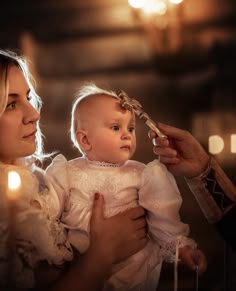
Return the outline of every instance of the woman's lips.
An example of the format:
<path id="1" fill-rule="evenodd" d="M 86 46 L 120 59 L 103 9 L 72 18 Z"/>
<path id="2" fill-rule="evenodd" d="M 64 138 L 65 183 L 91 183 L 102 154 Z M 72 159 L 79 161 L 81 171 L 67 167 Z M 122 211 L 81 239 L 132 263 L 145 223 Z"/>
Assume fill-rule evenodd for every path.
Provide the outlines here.
<path id="1" fill-rule="evenodd" d="M 35 138 L 36 132 L 37 131 L 34 131 L 29 134 L 23 136 L 23 138 Z"/>

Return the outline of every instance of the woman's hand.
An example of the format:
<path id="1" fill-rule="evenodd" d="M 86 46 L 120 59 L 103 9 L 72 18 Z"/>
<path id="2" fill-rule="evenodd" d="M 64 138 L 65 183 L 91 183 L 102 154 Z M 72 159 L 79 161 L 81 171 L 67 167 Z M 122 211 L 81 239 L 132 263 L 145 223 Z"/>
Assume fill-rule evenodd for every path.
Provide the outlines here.
<path id="1" fill-rule="evenodd" d="M 90 223 L 90 245 L 86 253 L 75 257 L 73 264 L 71 264 L 67 270 L 60 270 L 44 265 L 41 279 L 38 275 L 38 283 L 47 280 L 47 285 L 51 286 L 48 290 L 58 291 L 63 290 L 74 291 L 78 290 L 89 291 L 91 290 L 98 291 L 102 290 L 104 281 L 110 274 L 113 264 L 118 262 L 132 255 L 143 248 L 146 244 L 148 240 L 146 236 L 147 231 L 146 227 L 145 212 L 141 207 L 137 207 L 116 215 L 110 218 L 104 218 L 104 203 L 103 196 L 97 193 L 95 195 L 92 215 Z"/>
<path id="2" fill-rule="evenodd" d="M 95 248 L 97 252 L 101 252 L 111 263 L 116 263 L 132 255 L 142 249 L 146 244 L 148 240 L 146 235 L 147 233 L 146 221 L 145 216 L 145 212 L 143 208 L 139 207 L 134 208 L 118 214 L 112 217 L 108 218 L 104 218 L 104 200 L 102 195 L 96 193 L 95 195 L 94 206 L 90 224 L 90 249 Z"/>

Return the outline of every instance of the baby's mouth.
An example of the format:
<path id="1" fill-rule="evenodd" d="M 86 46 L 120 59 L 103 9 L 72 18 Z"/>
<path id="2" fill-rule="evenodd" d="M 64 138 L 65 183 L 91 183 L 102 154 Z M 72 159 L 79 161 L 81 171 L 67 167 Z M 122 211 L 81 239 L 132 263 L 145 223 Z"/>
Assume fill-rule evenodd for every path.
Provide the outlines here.
<path id="1" fill-rule="evenodd" d="M 130 146 L 128 145 L 124 145 L 126 146 L 122 146 L 121 149 L 129 149 L 130 151 Z"/>

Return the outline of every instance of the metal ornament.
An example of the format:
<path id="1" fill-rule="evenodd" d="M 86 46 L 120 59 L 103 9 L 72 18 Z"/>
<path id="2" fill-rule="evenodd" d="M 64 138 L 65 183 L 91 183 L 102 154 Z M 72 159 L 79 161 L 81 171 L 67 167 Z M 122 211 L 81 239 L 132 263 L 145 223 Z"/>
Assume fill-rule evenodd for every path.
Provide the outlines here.
<path id="1" fill-rule="evenodd" d="M 160 131 L 157 126 L 157 125 L 148 115 L 142 108 L 142 106 L 140 102 L 133 98 L 130 98 L 125 92 L 120 89 L 117 89 L 116 92 L 118 98 L 122 107 L 128 110 L 132 110 L 140 119 L 145 121 L 145 123 L 151 130 L 155 132 L 157 136 L 163 138 L 167 138 L 167 136 Z"/>

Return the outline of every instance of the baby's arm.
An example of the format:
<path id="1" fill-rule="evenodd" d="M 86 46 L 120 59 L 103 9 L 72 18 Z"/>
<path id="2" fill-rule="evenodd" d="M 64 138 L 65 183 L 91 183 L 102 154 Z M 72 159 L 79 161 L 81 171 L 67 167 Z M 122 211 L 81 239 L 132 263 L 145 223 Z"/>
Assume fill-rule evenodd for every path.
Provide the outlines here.
<path id="1" fill-rule="evenodd" d="M 189 230 L 188 225 L 183 223 L 180 219 L 179 211 L 182 203 L 182 199 L 174 178 L 164 165 L 159 162 L 156 160 L 147 165 L 143 173 L 142 187 L 139 193 L 139 204 L 147 210 L 147 221 L 151 237 L 160 245 L 163 258 L 168 261 L 172 261 L 175 259 L 176 245 L 178 244 L 179 248 L 184 250 L 186 245 L 187 247 L 192 250 L 196 248 L 196 244 L 192 239 L 188 238 Z M 180 252 L 180 256 L 182 256 L 182 252 Z M 187 263 L 187 259 L 183 262 Z M 189 261 L 187 266 L 190 266 Z"/>

